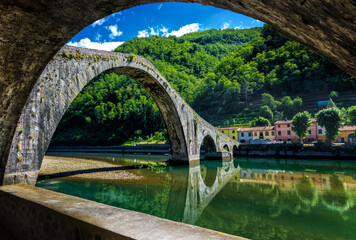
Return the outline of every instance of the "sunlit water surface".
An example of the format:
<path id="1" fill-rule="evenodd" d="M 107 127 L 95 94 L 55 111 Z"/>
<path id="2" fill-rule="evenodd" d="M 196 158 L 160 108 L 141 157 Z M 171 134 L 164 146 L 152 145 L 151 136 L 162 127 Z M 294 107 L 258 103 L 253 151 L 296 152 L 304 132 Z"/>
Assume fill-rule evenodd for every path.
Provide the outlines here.
<path id="1" fill-rule="evenodd" d="M 62 178 L 44 180 L 37 182 L 37 186 L 51 190 L 76 196 L 91 200 L 172 220 L 179 221 L 227 233 L 253 239 L 356 239 L 356 163 L 344 161 L 317 161 L 249 158 L 235 158 L 233 162 L 210 161 L 194 167 L 168 167 L 162 168 L 125 170 L 142 177 L 138 180 L 98 181 L 78 180 Z M 81 154 L 80 157 L 114 162 L 121 165 L 131 165 L 163 160 L 165 156 L 126 156 L 98 154 Z"/>

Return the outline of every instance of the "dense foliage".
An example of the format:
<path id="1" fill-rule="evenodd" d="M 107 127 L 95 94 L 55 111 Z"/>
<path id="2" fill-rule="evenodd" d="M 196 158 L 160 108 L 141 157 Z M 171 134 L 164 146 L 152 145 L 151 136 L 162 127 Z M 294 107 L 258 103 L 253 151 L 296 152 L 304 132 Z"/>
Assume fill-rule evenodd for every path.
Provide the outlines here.
<path id="1" fill-rule="evenodd" d="M 152 134 L 161 131 L 164 127 L 160 112 L 150 96 L 139 84 L 125 76 L 119 76 L 114 73 L 103 73 L 96 77 L 77 97 L 70 106 L 57 129 L 55 138 L 55 142 L 60 144 L 71 143 L 95 145 L 121 144 L 123 139 L 138 138 Z"/>
<path id="2" fill-rule="evenodd" d="M 300 140 L 301 143 L 308 133 L 308 130 L 312 123 L 311 122 L 311 115 L 306 111 L 298 113 L 293 117 L 292 122 L 292 129 L 296 134 Z"/>
<path id="3" fill-rule="evenodd" d="M 339 109 L 335 107 L 324 109 L 323 109 L 316 114 L 317 121 L 318 123 L 321 127 L 325 127 L 326 131 L 326 139 L 331 142 L 335 139 L 338 134 L 342 124 L 342 120 L 341 113 Z"/>
<path id="4" fill-rule="evenodd" d="M 191 33 L 178 38 L 153 36 L 145 38 L 135 38 L 119 46 L 115 51 L 140 55 L 151 61 L 186 101 L 202 116 L 213 124 L 219 124 L 221 120 L 235 116 L 234 121 L 227 124 L 246 123 L 261 115 L 272 123 L 275 119 L 290 118 L 302 108 L 302 99 L 298 97 L 292 98 L 286 95 L 296 96 L 302 93 L 315 93 L 316 89 L 321 93 L 356 89 L 356 80 L 310 50 L 276 32 L 266 24 L 263 28 L 257 28 L 241 30 L 228 29 L 224 30 L 213 30 Z M 120 144 L 129 140 L 138 140 L 155 136 L 161 139 L 164 125 L 157 108 L 152 99 L 142 87 L 129 78 L 111 73 L 102 73 L 84 88 L 67 111 L 55 134 L 53 144 Z"/>
<path id="5" fill-rule="evenodd" d="M 260 116 L 261 117 L 256 118 L 250 123 L 251 127 L 262 126 L 270 126 L 271 124 L 269 120 L 265 118 Z"/>

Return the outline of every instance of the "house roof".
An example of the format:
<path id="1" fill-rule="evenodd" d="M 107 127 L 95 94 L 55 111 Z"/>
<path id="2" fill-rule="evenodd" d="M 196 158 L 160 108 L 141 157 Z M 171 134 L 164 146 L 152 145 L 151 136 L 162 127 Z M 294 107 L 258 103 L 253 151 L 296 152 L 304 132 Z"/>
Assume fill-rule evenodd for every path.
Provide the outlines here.
<path id="1" fill-rule="evenodd" d="M 263 126 L 261 127 L 252 127 L 240 128 L 236 131 L 242 132 L 255 131 L 269 131 L 274 130 L 274 126 Z"/>
<path id="2" fill-rule="evenodd" d="M 292 122 L 292 120 L 279 120 L 281 121 L 277 121 L 273 124 L 275 125 L 280 124 L 291 124 Z M 316 119 L 311 119 L 312 124 L 313 123 L 316 122 Z"/>
<path id="3" fill-rule="evenodd" d="M 223 128 L 217 127 L 218 130 L 236 130 L 240 128 L 238 127 L 231 127 Z"/>
<path id="4" fill-rule="evenodd" d="M 356 126 L 354 125 L 344 125 L 346 126 L 342 126 L 340 130 L 341 131 L 355 131 L 356 130 Z"/>

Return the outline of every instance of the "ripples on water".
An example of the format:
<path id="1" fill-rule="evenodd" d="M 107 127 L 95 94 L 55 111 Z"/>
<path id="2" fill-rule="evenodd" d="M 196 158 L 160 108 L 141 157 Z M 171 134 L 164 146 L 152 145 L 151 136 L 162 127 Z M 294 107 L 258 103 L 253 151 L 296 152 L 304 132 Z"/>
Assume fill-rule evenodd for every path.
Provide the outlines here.
<path id="1" fill-rule="evenodd" d="M 140 180 L 100 181 L 77 180 L 61 178 L 38 181 L 37 186 L 48 189 L 127 209 L 146 213 L 160 217 L 196 225 L 252 239 L 356 239 L 356 163 L 344 161 L 321 161 L 244 158 L 238 158 L 231 162 L 213 161 L 203 161 L 200 166 L 190 167 L 173 167 L 126 170 L 144 177 Z M 149 161 L 161 161 L 166 157 L 160 156 L 126 156 L 94 154 L 89 155 L 81 154 L 82 157 L 107 161 L 114 161 L 122 165 L 131 165 Z"/>

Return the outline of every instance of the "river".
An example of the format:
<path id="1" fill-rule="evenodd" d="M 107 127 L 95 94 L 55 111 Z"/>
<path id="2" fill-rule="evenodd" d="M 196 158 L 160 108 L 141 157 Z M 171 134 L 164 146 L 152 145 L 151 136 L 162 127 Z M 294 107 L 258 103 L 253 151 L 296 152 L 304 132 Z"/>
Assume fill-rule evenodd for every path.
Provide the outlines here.
<path id="1" fill-rule="evenodd" d="M 126 170 L 140 177 L 133 179 L 123 179 L 116 181 L 107 181 L 59 178 L 38 181 L 36 186 L 59 192 L 76 196 L 114 206 L 203 227 L 252 239 L 356 239 L 356 163 L 348 161 L 319 160 L 315 161 L 301 160 L 245 158 L 236 158 L 231 162 L 213 161 L 202 161 L 199 166 L 189 167 L 185 166 L 175 167 L 151 167 Z M 110 161 L 125 166 L 151 162 L 162 161 L 165 156 L 129 156 L 101 154 L 80 154 L 78 157 L 95 159 L 99 161 Z"/>

